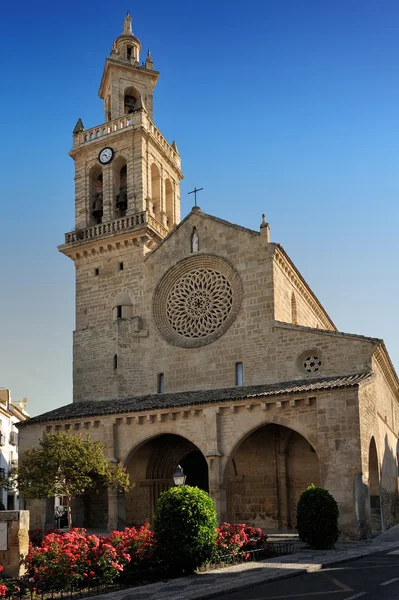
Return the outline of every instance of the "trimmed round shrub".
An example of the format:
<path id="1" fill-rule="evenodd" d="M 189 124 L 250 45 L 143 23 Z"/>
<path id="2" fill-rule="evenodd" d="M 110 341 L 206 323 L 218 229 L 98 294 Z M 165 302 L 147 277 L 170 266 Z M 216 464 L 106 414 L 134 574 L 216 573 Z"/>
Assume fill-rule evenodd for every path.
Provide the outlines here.
<path id="1" fill-rule="evenodd" d="M 297 507 L 297 527 L 299 538 L 308 545 L 315 549 L 328 549 L 333 548 L 339 537 L 338 520 L 339 511 L 337 503 L 331 494 L 325 489 L 311 484 L 301 495 Z"/>
<path id="2" fill-rule="evenodd" d="M 209 494 L 199 488 L 184 485 L 172 488 L 162 493 L 158 501 L 154 518 L 154 532 L 157 543 L 157 555 L 174 573 L 192 572 L 212 556 L 215 544 L 217 523 L 215 505 Z"/>

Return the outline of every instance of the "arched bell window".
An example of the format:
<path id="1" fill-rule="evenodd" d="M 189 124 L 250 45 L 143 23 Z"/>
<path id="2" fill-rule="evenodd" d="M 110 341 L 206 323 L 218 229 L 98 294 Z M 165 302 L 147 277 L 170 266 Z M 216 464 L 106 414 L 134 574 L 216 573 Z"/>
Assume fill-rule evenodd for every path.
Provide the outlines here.
<path id="1" fill-rule="evenodd" d="M 124 217 L 126 214 L 128 206 L 127 171 L 127 162 L 121 155 L 114 161 L 113 168 L 113 177 L 114 199 L 114 208 L 116 218 Z"/>
<path id="2" fill-rule="evenodd" d="M 124 114 L 130 114 L 134 112 L 135 108 L 135 106 L 140 95 L 138 91 L 134 88 L 133 87 L 129 87 L 125 89 L 124 94 Z"/>
<path id="3" fill-rule="evenodd" d="M 151 169 L 151 177 L 152 207 L 155 218 L 161 223 L 161 181 L 160 172 L 156 164 L 152 162 Z"/>
<path id="4" fill-rule="evenodd" d="M 89 181 L 89 195 L 90 199 L 89 203 L 90 209 L 90 222 L 96 224 L 102 223 L 103 211 L 103 178 L 101 165 L 96 165 L 90 170 Z"/>
<path id="5" fill-rule="evenodd" d="M 168 178 L 165 181 L 165 202 L 167 225 L 169 229 L 172 229 L 174 224 L 173 195 L 173 187 L 171 182 Z"/>

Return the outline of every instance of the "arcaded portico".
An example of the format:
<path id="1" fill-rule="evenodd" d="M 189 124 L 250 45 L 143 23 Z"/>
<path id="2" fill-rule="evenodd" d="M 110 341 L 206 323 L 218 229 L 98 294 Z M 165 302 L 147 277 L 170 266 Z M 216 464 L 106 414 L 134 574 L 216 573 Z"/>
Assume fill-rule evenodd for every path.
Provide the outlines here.
<path id="1" fill-rule="evenodd" d="M 176 142 L 168 143 L 153 122 L 153 93 L 158 77 L 151 55 L 139 63 L 140 42 L 133 34 L 129 14 L 106 62 L 99 95 L 104 99 L 105 123 L 86 130 L 79 119 L 74 130 L 71 156 L 75 163 L 75 226 L 58 250 L 73 261 L 76 272 L 76 327 L 73 340 L 73 403 L 19 424 L 21 453 L 48 431 L 68 430 L 73 434 L 87 434 L 106 443 L 110 460 L 124 462 L 136 487 L 124 496 L 104 491 L 98 496 L 75 499 L 72 509 L 75 525 L 114 528 L 151 521 L 159 494 L 170 485 L 176 464 L 183 464 L 188 483 L 208 490 L 214 499 L 220 520 L 241 521 L 268 529 L 295 528 L 296 503 L 302 490 L 312 482 L 326 487 L 339 503 L 341 532 L 351 538 L 365 537 L 374 529 L 387 528 L 398 521 L 398 481 L 399 381 L 382 340 L 339 332 L 328 314 L 283 248 L 271 240 L 270 226 L 263 215 L 252 230 L 205 213 L 196 205 L 180 222 L 181 161 Z M 30 504 L 32 526 L 53 526 L 52 504 L 37 500 Z M 250 199 L 243 197 L 243 210 L 247 211 Z"/>

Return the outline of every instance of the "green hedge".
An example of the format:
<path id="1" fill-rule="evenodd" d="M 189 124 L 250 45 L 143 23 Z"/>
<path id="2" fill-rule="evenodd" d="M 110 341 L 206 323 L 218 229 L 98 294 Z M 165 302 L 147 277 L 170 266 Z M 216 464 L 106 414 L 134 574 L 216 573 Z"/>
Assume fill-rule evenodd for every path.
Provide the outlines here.
<path id="1" fill-rule="evenodd" d="M 301 494 L 297 507 L 297 527 L 299 538 L 313 548 L 318 549 L 329 549 L 333 547 L 339 538 L 338 519 L 339 512 L 337 503 L 331 494 L 325 489 L 311 485 Z"/>
<path id="2" fill-rule="evenodd" d="M 157 553 L 160 559 L 166 563 L 174 572 L 192 572 L 204 562 L 211 558 L 215 544 L 217 523 L 215 505 L 209 494 L 199 488 L 184 485 L 172 488 L 162 493 L 157 504 L 154 520 L 154 531 L 157 542 Z"/>

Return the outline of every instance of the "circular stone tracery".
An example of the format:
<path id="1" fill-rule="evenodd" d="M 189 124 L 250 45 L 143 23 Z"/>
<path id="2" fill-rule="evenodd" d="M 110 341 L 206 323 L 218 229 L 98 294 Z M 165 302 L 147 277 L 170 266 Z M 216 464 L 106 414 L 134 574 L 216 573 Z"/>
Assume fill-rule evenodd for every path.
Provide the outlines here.
<path id="1" fill-rule="evenodd" d="M 321 360 L 316 356 L 307 356 L 304 362 L 304 367 L 306 371 L 312 373 L 312 372 L 316 372 L 320 369 L 321 365 Z"/>
<path id="2" fill-rule="evenodd" d="M 162 279 L 157 288 L 154 298 L 154 317 L 157 325 L 163 336 L 172 344 L 184 347 L 195 347 L 205 345 L 213 341 L 223 334 L 235 319 L 241 303 L 242 287 L 240 278 L 234 268 L 225 259 L 208 255 L 203 255 L 185 259 L 169 270 Z"/>
<path id="3" fill-rule="evenodd" d="M 178 280 L 167 297 L 167 316 L 170 324 L 175 331 L 186 338 L 202 338 L 208 336 L 221 327 L 231 311 L 233 300 L 232 288 L 226 278 L 219 272 L 209 269 L 197 269 L 189 272 Z"/>

